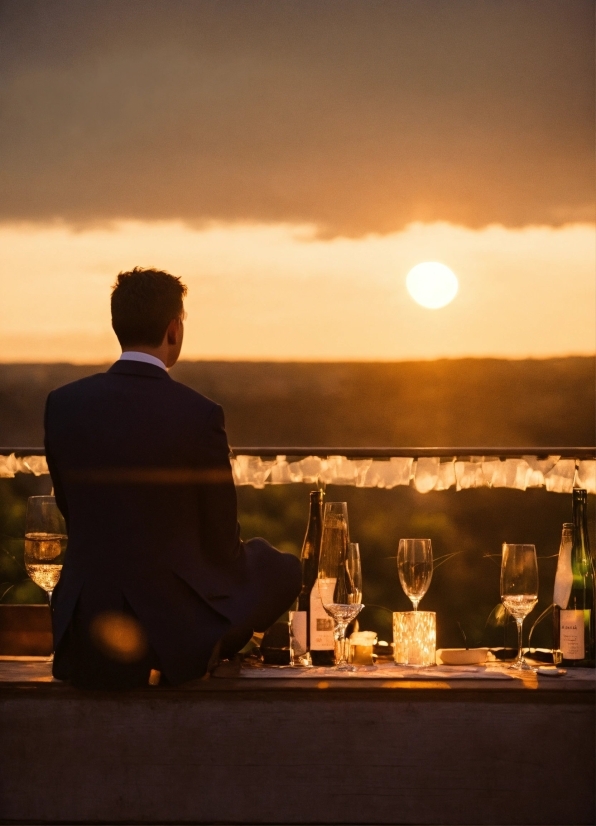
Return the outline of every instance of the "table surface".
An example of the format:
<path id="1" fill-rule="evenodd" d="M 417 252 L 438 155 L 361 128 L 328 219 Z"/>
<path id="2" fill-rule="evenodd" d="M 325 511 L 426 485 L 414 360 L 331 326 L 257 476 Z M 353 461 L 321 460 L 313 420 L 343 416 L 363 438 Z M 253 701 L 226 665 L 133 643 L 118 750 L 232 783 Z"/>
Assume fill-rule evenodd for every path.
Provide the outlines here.
<path id="1" fill-rule="evenodd" d="M 596 695 L 596 673 L 594 669 L 574 668 L 559 676 L 550 676 L 527 672 L 509 679 L 487 679 L 485 674 L 472 671 L 465 673 L 461 669 L 442 666 L 428 671 L 422 679 L 417 675 L 403 676 L 403 669 L 395 669 L 395 679 L 391 675 L 391 668 L 388 663 L 379 676 L 371 669 L 347 676 L 334 676 L 328 668 L 323 675 L 320 668 L 312 677 L 292 674 L 291 669 L 268 667 L 263 675 L 256 679 L 248 676 L 245 669 L 239 675 L 237 669 L 227 668 L 225 664 L 209 679 L 196 680 L 174 688 L 163 686 L 140 689 L 142 693 L 149 692 L 154 695 L 181 691 L 208 692 L 303 691 L 312 689 L 338 691 L 366 690 L 375 692 L 398 689 L 419 693 L 432 689 L 457 693 L 474 691 L 488 694 L 505 692 L 516 695 L 540 692 L 541 696 L 557 694 L 565 694 L 569 700 L 572 694 L 581 694 L 583 703 Z M 0 690 L 21 689 L 68 693 L 77 691 L 67 683 L 53 679 L 51 672 L 51 663 L 40 658 L 2 658 L 0 660 Z"/>

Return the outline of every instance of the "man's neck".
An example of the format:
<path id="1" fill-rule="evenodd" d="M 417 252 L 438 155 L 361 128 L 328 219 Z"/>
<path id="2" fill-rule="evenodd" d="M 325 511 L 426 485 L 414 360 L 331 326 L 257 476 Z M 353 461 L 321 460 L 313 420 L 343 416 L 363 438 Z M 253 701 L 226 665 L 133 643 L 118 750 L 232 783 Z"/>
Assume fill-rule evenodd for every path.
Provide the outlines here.
<path id="1" fill-rule="evenodd" d="M 143 354 L 159 360 L 168 369 L 174 366 L 180 354 L 183 338 L 183 319 L 181 315 L 179 318 L 172 319 L 166 330 L 161 343 L 157 346 L 149 346 L 145 344 L 129 345 L 122 348 L 123 354 L 133 352 Z"/>
<path id="2" fill-rule="evenodd" d="M 159 347 L 153 347 L 145 345 L 140 345 L 123 347 L 122 350 L 123 354 L 129 352 L 141 353 L 157 359 L 163 363 L 168 368 L 173 365 L 169 364 L 170 357 L 170 349 L 165 339 Z"/>
<path id="3" fill-rule="evenodd" d="M 151 364 L 167 371 L 168 368 L 163 360 L 149 353 L 138 350 L 128 349 L 123 351 L 120 357 L 120 360 L 127 361 L 137 361 Z"/>

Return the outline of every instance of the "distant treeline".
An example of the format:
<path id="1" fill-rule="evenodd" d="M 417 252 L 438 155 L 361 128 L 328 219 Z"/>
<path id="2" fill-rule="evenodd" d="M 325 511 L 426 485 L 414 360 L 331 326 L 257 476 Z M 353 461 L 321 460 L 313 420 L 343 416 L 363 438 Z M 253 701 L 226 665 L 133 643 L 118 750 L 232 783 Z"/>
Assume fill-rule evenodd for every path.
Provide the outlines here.
<path id="1" fill-rule="evenodd" d="M 359 446 L 453 446 L 593 445 L 595 441 L 595 360 L 589 356 L 536 360 L 464 359 L 421 362 L 365 363 L 191 362 L 181 362 L 172 371 L 172 376 L 224 405 L 229 439 L 232 445 Z M 43 438 L 43 405 L 50 389 L 104 369 L 108 365 L 30 364 L 0 364 L 0 445 L 40 446 Z"/>

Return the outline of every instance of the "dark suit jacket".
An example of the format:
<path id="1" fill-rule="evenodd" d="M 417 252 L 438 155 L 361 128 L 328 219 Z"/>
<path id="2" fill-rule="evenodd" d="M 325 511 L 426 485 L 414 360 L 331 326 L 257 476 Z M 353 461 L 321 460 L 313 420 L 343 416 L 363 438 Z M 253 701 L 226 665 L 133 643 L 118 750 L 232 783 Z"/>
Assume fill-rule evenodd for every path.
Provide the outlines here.
<path id="1" fill-rule="evenodd" d="M 70 624 L 81 593 L 90 594 L 96 607 L 109 609 L 119 595 L 124 597 L 144 627 L 162 668 L 173 683 L 201 675 L 205 660 L 215 641 L 232 625 L 242 622 L 246 614 L 246 555 L 237 524 L 236 498 L 221 407 L 193 390 L 171 379 L 163 369 L 143 362 L 118 361 L 106 372 L 85 378 L 49 393 L 45 417 L 47 459 L 59 508 L 67 521 L 68 544 L 61 578 L 53 596 L 54 646 L 59 646 Z M 197 599 L 211 608 L 209 621 L 197 611 Z"/>

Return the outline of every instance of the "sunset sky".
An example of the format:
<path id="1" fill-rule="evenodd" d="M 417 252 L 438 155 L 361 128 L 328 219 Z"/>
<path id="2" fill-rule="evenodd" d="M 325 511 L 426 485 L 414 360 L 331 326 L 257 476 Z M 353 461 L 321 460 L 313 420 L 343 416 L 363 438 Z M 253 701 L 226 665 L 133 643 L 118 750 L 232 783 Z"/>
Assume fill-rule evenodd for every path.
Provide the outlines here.
<path id="1" fill-rule="evenodd" d="M 240 359 L 408 359 L 467 356 L 535 357 L 595 352 L 596 250 L 594 230 L 594 3 L 590 0 L 165 0 L 3 0 L 0 9 L 0 361 L 108 361 L 119 353 L 109 322 L 109 292 L 118 272 L 138 265 L 165 268 L 189 284 L 184 357 Z M 409 269 L 422 261 L 440 261 L 459 278 L 459 292 L 451 304 L 435 311 L 416 305 L 405 289 Z"/>

